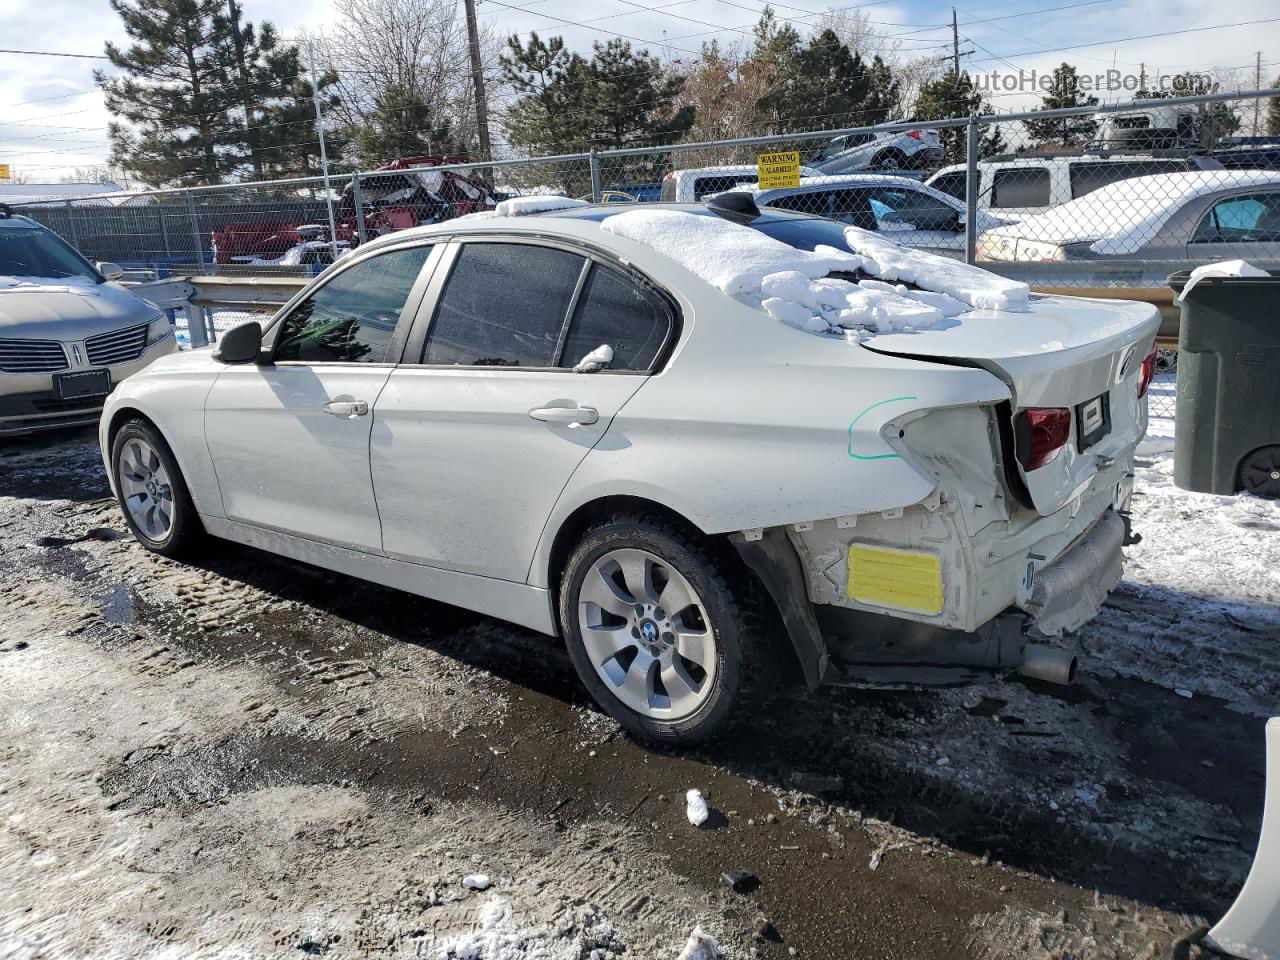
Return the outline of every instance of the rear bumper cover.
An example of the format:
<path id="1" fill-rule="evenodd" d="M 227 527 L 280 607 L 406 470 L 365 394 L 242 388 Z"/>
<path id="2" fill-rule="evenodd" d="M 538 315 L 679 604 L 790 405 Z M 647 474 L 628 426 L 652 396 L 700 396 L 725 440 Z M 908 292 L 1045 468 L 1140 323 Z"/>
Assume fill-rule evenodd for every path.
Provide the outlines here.
<path id="1" fill-rule="evenodd" d="M 1098 614 L 1107 596 L 1121 581 L 1123 562 L 1122 551 L 1126 530 L 1124 520 L 1113 510 L 1107 510 L 1094 526 L 1053 563 L 1034 573 L 1031 580 L 1030 594 L 1023 607 L 1034 620 L 1035 629 L 1044 635 L 1055 636 L 1077 629 Z"/>

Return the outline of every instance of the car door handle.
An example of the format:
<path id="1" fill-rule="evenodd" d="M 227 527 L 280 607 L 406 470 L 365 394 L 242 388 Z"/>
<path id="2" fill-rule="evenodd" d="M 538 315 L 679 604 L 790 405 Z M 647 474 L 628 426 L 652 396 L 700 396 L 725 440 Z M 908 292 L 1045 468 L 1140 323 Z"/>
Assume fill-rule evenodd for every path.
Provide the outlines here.
<path id="1" fill-rule="evenodd" d="M 344 401 L 336 400 L 325 403 L 322 409 L 328 414 L 342 418 L 351 419 L 367 415 L 369 411 L 368 403 L 364 401 Z"/>
<path id="2" fill-rule="evenodd" d="M 565 423 L 573 426 L 595 424 L 599 419 L 599 413 L 595 408 L 583 406 L 549 406 L 529 409 L 529 416 L 534 419 L 554 423 Z"/>

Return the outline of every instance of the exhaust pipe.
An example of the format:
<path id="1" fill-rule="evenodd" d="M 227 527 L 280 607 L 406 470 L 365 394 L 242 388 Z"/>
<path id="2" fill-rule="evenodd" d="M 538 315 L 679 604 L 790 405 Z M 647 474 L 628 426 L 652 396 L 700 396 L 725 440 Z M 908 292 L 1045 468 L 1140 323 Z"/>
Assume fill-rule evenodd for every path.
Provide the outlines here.
<path id="1" fill-rule="evenodd" d="M 1071 685 L 1076 681 L 1077 658 L 1068 652 L 1037 644 L 1026 644 L 1023 648 L 1023 660 L 1017 671 L 1022 675 L 1048 682 L 1063 685 Z"/>

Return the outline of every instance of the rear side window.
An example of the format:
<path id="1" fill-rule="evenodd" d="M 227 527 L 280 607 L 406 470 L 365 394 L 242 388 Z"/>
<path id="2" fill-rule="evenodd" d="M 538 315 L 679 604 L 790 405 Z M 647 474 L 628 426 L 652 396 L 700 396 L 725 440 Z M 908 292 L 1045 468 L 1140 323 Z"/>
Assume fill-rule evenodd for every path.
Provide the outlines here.
<path id="1" fill-rule="evenodd" d="M 766 206 L 777 207 L 788 210 L 824 217 L 830 216 L 829 210 L 830 204 L 830 191 L 811 191 L 781 196 L 767 201 Z"/>
<path id="2" fill-rule="evenodd" d="M 1197 227 L 1191 239 L 1191 243 L 1246 243 L 1263 242 L 1272 243 L 1280 241 L 1280 193 L 1260 193 L 1229 198 L 1217 202 Z"/>
<path id="3" fill-rule="evenodd" d="M 594 349 L 606 344 L 612 348 L 614 355 L 608 369 L 617 370 L 646 371 L 652 368 L 671 331 L 673 316 L 669 305 L 656 291 L 611 268 L 596 264 L 592 268 L 572 320 L 563 352 L 561 366 L 572 368 Z"/>
<path id="4" fill-rule="evenodd" d="M 734 175 L 719 175 L 699 177 L 694 180 L 694 200 L 701 200 L 705 195 L 726 191 L 743 183 L 754 182 L 758 176 L 753 172 Z"/>
<path id="5" fill-rule="evenodd" d="M 1078 198 L 1117 181 L 1149 175 L 1185 171 L 1192 168 L 1188 162 L 1180 160 L 1159 160 L 1154 159 L 1134 162 L 1098 162 L 1074 163 L 1070 165 L 1070 188 L 1072 198 Z"/>
<path id="6" fill-rule="evenodd" d="M 515 243 L 469 243 L 462 245 L 443 292 L 427 338 L 422 363 L 437 365 L 552 367 L 554 356 L 585 260 L 582 256 L 555 248 Z"/>
<path id="7" fill-rule="evenodd" d="M 939 175 L 928 184 L 938 190 L 962 200 L 966 199 L 966 173 L 960 171 Z"/>
<path id="8" fill-rule="evenodd" d="M 316 290 L 284 319 L 276 342 L 274 360 L 317 363 L 332 362 L 384 362 L 401 311 L 431 249 L 426 245 L 384 253 L 353 265 Z"/>
<path id="9" fill-rule="evenodd" d="M 994 175 L 991 206 L 997 208 L 1012 208 L 1045 207 L 1050 205 L 1050 174 L 1046 168 L 1026 167 L 1014 167 L 997 170 Z"/>

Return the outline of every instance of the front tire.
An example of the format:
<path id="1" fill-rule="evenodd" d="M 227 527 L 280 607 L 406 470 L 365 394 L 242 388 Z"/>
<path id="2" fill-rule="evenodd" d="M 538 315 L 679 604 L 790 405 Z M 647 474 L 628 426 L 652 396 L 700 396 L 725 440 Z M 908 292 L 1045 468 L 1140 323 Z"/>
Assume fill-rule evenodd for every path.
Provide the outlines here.
<path id="1" fill-rule="evenodd" d="M 204 534 L 186 485 L 170 447 L 154 426 L 144 419 L 129 419 L 113 437 L 111 459 L 117 497 L 128 526 L 139 542 L 148 550 L 167 557 L 189 555 Z"/>
<path id="2" fill-rule="evenodd" d="M 677 525 L 658 517 L 621 515 L 589 530 L 567 560 L 560 592 L 560 617 L 569 653 L 578 674 L 597 702 L 633 735 L 655 742 L 689 742 L 711 738 L 731 724 L 733 716 L 756 696 L 764 645 L 748 590 L 732 588 L 723 568 L 703 541 Z"/>

